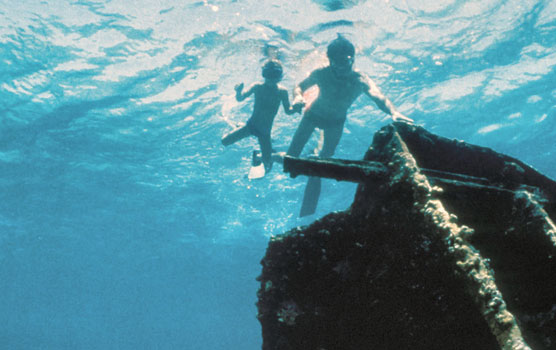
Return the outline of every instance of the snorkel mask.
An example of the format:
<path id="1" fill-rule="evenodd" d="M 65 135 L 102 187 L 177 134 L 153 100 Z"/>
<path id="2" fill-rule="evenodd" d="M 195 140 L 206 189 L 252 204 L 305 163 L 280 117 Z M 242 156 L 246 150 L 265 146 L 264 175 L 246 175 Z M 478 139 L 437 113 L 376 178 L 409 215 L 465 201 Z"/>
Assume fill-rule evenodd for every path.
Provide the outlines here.
<path id="1" fill-rule="evenodd" d="M 327 50 L 327 55 L 329 59 L 330 65 L 334 70 L 336 72 L 340 74 L 344 74 L 351 71 L 354 62 L 355 48 L 353 44 L 348 40 L 339 34 L 338 33 L 338 37 L 329 44 Z"/>

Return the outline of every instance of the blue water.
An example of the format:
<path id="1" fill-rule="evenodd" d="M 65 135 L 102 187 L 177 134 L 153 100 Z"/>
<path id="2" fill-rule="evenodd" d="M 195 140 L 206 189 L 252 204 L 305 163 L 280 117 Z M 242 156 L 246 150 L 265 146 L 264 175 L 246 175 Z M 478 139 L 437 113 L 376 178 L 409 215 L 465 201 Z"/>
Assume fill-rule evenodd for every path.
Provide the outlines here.
<path id="1" fill-rule="evenodd" d="M 260 349 L 262 341 L 255 306 L 259 265 L 269 237 L 350 205 L 356 186 L 326 180 L 316 216 L 297 219 L 305 179 L 289 179 L 277 165 L 266 179 L 250 182 L 246 177 L 250 155 L 257 142 L 249 138 L 225 149 L 220 143 L 221 135 L 249 116 L 253 100 L 237 103 L 233 97 L 234 84 L 258 82 L 265 54 L 277 51 L 286 71 L 283 85 L 290 89 L 310 71 L 325 62 L 325 45 L 341 31 L 357 44 L 356 66 L 370 75 L 403 113 L 436 134 L 479 144 L 519 158 L 552 178 L 556 178 L 556 1 L 502 0 L 343 0 L 310 0 L 261 2 L 253 0 L 201 1 L 46 0 L 0 1 L 0 349 Z M 360 160 L 376 130 L 389 122 L 364 96 L 353 105 L 336 157 Z M 275 149 L 284 152 L 301 117 L 278 114 L 273 134 Z"/>

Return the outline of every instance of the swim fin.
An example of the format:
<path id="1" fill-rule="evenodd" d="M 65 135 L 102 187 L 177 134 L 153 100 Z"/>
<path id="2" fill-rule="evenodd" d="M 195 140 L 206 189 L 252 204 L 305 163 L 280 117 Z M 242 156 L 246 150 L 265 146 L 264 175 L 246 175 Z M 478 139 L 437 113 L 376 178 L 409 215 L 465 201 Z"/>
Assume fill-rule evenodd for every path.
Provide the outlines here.
<path id="1" fill-rule="evenodd" d="M 300 212 L 300 217 L 311 215 L 315 213 L 318 202 L 320 196 L 321 188 L 321 177 L 309 177 L 304 193 L 303 201 L 302 206 Z"/>

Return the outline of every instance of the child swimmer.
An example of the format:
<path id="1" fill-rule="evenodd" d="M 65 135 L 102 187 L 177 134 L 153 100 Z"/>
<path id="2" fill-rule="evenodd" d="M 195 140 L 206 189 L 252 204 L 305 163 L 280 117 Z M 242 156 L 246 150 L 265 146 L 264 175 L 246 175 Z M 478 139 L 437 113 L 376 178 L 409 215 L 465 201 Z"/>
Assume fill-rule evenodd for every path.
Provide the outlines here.
<path id="1" fill-rule="evenodd" d="M 278 84 L 281 80 L 283 76 L 283 69 L 281 63 L 275 59 L 270 59 L 262 66 L 262 75 L 264 79 L 264 83 L 254 83 L 247 91 L 243 92 L 243 82 L 235 86 L 236 96 L 236 100 L 240 102 L 253 94 L 255 95 L 253 112 L 245 126 L 238 128 L 227 134 L 222 139 L 222 144 L 226 146 L 230 145 L 249 136 L 253 136 L 257 137 L 261 148 L 262 160 L 267 174 L 272 168 L 272 156 L 271 131 L 274 119 L 281 103 L 287 115 L 301 112 L 302 105 L 298 105 L 293 107 L 290 104 L 287 90 Z"/>

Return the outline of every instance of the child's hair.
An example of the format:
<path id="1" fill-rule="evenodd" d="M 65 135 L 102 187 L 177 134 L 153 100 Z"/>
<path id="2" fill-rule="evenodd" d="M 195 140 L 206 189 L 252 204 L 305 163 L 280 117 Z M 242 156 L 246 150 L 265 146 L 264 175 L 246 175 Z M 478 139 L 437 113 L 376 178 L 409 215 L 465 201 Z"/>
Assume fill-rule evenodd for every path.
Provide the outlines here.
<path id="1" fill-rule="evenodd" d="M 282 65 L 279 60 L 273 59 L 269 59 L 271 60 L 266 61 L 262 68 L 262 75 L 264 78 L 271 79 L 281 79 L 283 74 L 283 70 Z"/>
<path id="2" fill-rule="evenodd" d="M 355 49 L 353 44 L 350 41 L 340 34 L 338 34 L 337 38 L 330 43 L 327 48 L 327 55 L 329 59 L 335 59 L 344 57 L 349 56 L 353 57 L 355 53 Z"/>

